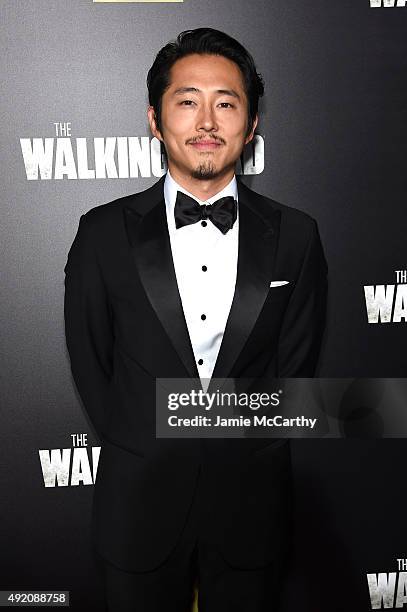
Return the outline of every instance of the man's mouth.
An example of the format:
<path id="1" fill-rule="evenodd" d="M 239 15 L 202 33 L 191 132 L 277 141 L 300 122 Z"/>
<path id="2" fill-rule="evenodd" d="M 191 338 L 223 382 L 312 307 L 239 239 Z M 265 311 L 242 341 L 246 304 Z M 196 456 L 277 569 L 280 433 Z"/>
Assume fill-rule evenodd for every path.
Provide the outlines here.
<path id="1" fill-rule="evenodd" d="M 221 146 L 221 144 L 219 141 L 209 140 L 200 140 L 200 141 L 189 143 L 197 150 L 215 150 Z"/>

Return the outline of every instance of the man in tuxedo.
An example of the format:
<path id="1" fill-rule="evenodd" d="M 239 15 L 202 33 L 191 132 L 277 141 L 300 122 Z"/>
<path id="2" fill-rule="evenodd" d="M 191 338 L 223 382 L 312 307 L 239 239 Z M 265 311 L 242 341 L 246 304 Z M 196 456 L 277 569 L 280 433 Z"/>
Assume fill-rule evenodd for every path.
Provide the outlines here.
<path id="1" fill-rule="evenodd" d="M 155 428 L 155 386 L 157 378 L 187 378 L 200 380 L 206 389 L 208 380 L 218 378 L 264 380 L 280 377 L 313 377 L 324 327 L 327 268 L 316 223 L 310 216 L 252 191 L 235 177 L 235 165 L 245 145 L 252 140 L 258 119 L 258 101 L 264 86 L 250 54 L 238 41 L 221 32 L 206 27 L 182 33 L 159 52 L 147 77 L 149 96 L 148 118 L 152 133 L 163 143 L 169 171 L 149 189 L 97 207 L 82 215 L 65 269 L 65 310 L 66 336 L 73 377 L 87 413 L 102 443 L 93 504 L 92 531 L 96 554 L 103 571 L 108 611 L 189 612 L 194 585 L 199 585 L 199 612 L 260 612 L 276 610 L 281 567 L 289 549 L 291 505 L 290 443 L 267 439 L 193 439 L 157 438 Z"/>

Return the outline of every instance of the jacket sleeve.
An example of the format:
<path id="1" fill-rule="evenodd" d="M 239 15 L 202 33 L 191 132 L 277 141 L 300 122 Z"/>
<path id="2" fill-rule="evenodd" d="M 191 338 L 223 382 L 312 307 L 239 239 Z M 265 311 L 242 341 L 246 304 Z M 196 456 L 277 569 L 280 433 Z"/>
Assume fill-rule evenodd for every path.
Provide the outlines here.
<path id="1" fill-rule="evenodd" d="M 311 233 L 299 275 L 285 313 L 280 333 L 278 347 L 278 376 L 283 377 L 314 377 L 319 355 L 326 318 L 327 286 L 327 266 L 316 221 L 312 220 Z"/>
<path id="2" fill-rule="evenodd" d="M 107 405 L 109 385 L 113 374 L 113 341 L 112 314 L 98 259 L 87 216 L 82 214 L 77 233 L 69 251 L 65 270 L 65 288 L 64 309 L 66 342 L 70 359 L 72 375 L 87 414 L 99 437 L 102 437 L 102 431 L 105 419 L 105 409 Z"/>

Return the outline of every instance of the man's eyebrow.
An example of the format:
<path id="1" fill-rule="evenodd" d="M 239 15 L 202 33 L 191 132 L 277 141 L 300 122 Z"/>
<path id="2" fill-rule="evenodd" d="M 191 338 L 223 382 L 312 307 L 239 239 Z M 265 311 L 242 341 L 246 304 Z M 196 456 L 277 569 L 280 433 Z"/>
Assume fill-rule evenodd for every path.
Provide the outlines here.
<path id="1" fill-rule="evenodd" d="M 174 95 L 180 94 L 191 93 L 198 93 L 202 91 L 195 87 L 179 87 L 181 88 L 177 88 L 174 92 Z M 217 92 L 216 93 L 227 95 L 234 97 L 240 100 L 240 96 L 239 95 L 235 90 L 231 89 L 219 89 L 215 91 Z"/>

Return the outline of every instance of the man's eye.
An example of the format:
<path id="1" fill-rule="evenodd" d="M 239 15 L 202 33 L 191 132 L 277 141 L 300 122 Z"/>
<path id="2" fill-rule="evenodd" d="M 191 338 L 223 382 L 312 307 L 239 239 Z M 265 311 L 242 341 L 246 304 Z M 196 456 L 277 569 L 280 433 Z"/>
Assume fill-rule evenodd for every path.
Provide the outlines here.
<path id="1" fill-rule="evenodd" d="M 233 105 L 231 103 L 227 102 L 223 102 L 219 104 L 224 108 L 229 108 L 227 107 L 233 108 Z"/>
<path id="2" fill-rule="evenodd" d="M 189 106 L 195 103 L 191 100 L 185 100 L 180 102 L 181 105 L 185 105 Z"/>

